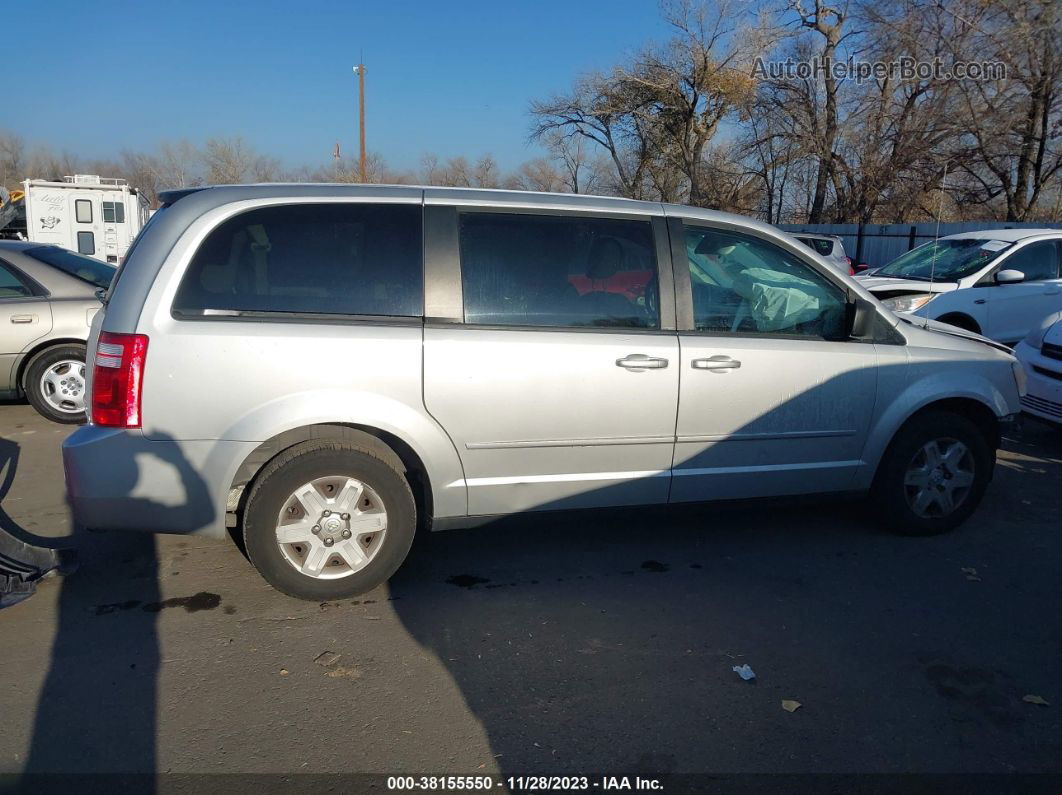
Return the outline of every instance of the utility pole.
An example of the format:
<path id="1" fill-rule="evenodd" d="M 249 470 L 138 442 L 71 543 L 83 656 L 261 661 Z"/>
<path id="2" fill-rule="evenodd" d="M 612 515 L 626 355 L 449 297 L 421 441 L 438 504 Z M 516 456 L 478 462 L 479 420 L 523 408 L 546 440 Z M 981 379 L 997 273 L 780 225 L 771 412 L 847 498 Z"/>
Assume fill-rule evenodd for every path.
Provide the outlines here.
<path id="1" fill-rule="evenodd" d="M 358 77 L 359 85 L 359 123 L 360 145 L 360 182 L 366 183 L 366 157 L 365 134 L 365 69 L 364 64 L 360 63 L 352 69 Z"/>

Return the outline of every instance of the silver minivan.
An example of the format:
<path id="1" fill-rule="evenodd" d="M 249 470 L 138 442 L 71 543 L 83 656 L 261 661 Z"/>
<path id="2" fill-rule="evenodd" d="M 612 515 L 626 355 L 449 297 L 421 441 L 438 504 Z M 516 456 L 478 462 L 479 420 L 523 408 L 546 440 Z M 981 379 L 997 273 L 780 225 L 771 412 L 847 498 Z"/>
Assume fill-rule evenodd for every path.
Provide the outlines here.
<path id="1" fill-rule="evenodd" d="M 85 527 L 236 537 L 266 581 L 287 594 L 318 601 L 362 593 L 384 582 L 402 564 L 417 530 L 465 526 L 512 513 L 851 492 L 870 494 L 878 518 L 898 533 L 921 535 L 949 530 L 974 511 L 991 477 L 1001 424 L 1019 411 L 1022 372 L 1007 350 L 971 332 L 902 320 L 792 237 L 748 218 L 688 207 L 600 197 L 400 186 L 256 185 L 173 191 L 136 242 L 110 290 L 90 337 L 90 422 L 63 443 L 67 484 L 76 522 Z"/>

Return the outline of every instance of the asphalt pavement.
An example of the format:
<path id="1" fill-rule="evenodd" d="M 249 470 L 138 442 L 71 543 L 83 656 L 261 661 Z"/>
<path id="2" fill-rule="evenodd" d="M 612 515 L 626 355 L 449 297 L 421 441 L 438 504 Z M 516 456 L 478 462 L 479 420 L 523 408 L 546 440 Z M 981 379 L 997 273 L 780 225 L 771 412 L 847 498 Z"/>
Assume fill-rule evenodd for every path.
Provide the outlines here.
<path id="1" fill-rule="evenodd" d="M 755 504 L 527 516 L 476 529 L 427 535 L 389 585 L 356 599 L 318 605 L 289 599 L 268 587 L 231 542 L 133 533 L 71 534 L 58 446 L 71 428 L 47 423 L 24 404 L 0 404 L 0 475 L 15 473 L 0 508 L 0 527 L 40 543 L 78 548 L 80 570 L 43 581 L 32 598 L 0 612 L 0 774 L 53 772 L 554 774 L 809 773 L 1062 773 L 1062 432 L 1034 424 L 1007 441 L 984 505 L 966 525 L 948 536 L 920 539 L 888 536 L 866 521 L 859 503 Z M 732 668 L 747 664 L 757 676 L 744 682 Z"/>

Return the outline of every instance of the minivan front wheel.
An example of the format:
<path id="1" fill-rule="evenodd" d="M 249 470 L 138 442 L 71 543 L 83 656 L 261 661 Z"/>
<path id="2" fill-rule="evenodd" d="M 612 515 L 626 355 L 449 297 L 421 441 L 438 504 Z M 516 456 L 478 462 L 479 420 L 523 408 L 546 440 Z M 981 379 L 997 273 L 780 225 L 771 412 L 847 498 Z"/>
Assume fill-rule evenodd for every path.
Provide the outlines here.
<path id="1" fill-rule="evenodd" d="M 886 529 L 899 534 L 923 536 L 947 532 L 962 523 L 980 503 L 989 480 L 994 453 L 978 426 L 962 415 L 941 411 L 928 411 L 911 419 L 898 433 L 883 458 L 873 488 L 872 497 L 877 516 Z"/>
<path id="2" fill-rule="evenodd" d="M 405 559 L 412 542 L 416 524 L 415 502 L 405 477 L 386 462 L 357 447 L 339 442 L 309 442 L 282 453 L 266 466 L 249 493 L 244 520 L 244 540 L 249 559 L 272 586 L 293 597 L 318 601 L 337 599 L 364 593 L 385 582 Z"/>

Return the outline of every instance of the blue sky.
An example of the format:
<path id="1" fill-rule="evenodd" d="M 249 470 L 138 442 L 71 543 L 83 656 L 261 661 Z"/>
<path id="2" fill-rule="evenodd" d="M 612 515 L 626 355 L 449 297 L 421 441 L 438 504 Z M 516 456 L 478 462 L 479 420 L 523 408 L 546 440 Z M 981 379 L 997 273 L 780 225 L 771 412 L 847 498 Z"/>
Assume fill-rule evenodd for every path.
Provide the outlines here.
<path id="1" fill-rule="evenodd" d="M 382 154 L 394 168 L 415 167 L 424 151 L 446 156 L 492 153 L 505 169 L 539 153 L 527 145 L 528 101 L 567 88 L 580 72 L 606 68 L 645 42 L 668 37 L 655 0 L 586 0 L 402 2 L 325 2 L 321 0 L 276 0 L 109 2 L 24 0 L 6 5 L 4 16 L 9 43 L 0 127 L 20 133 L 29 144 L 40 142 L 87 157 L 112 157 L 124 148 L 152 151 L 161 140 L 187 137 L 197 144 L 212 136 L 242 135 L 260 151 L 280 158 L 285 166 L 326 164 L 337 138 L 346 156 L 356 154 L 356 86 L 352 68 L 362 51 L 367 68 L 367 147 Z"/>

